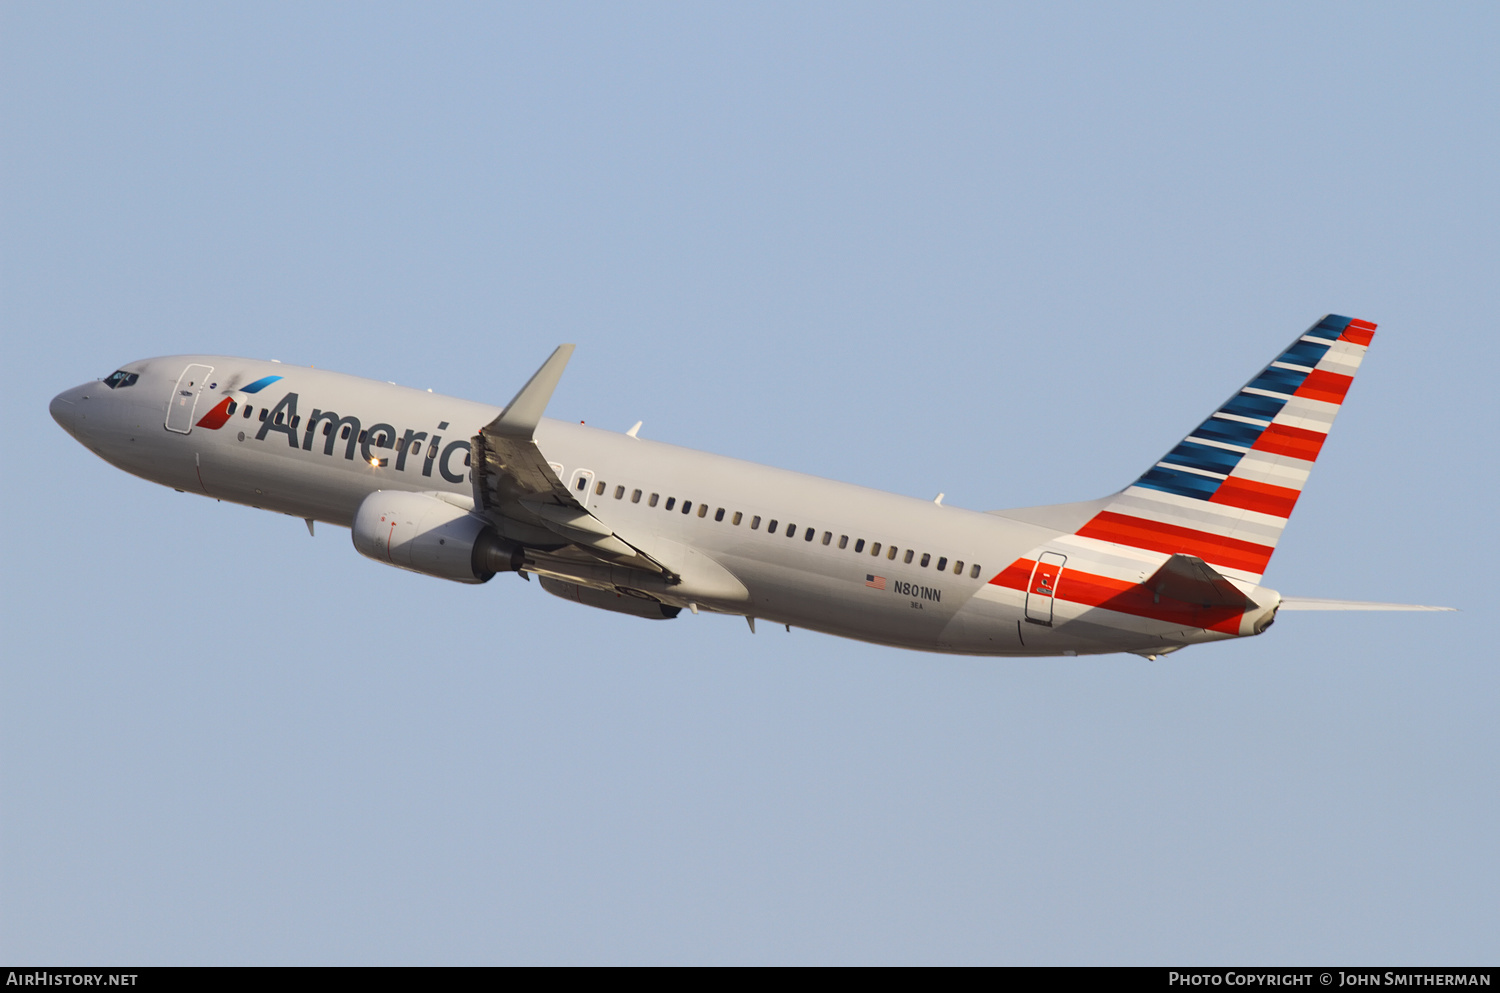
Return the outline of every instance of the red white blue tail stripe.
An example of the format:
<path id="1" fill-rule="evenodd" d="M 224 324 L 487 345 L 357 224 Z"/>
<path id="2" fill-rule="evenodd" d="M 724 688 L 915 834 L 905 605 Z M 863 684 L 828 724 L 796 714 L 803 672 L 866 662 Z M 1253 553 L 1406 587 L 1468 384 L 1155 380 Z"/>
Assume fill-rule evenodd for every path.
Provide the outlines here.
<path id="1" fill-rule="evenodd" d="M 1135 596 L 1141 582 L 1174 553 L 1199 557 L 1225 576 L 1249 585 L 1258 584 L 1377 327 L 1366 321 L 1329 314 L 1306 331 L 1224 404 L 1073 535 L 1061 536 L 1013 564 L 991 581 L 997 586 L 1025 592 L 1039 554 L 1049 550 L 1067 556 L 1066 571 L 1055 594 L 1058 601 L 1155 617 L 1175 609 L 1155 598 Z M 1195 627 L 1232 629 L 1240 612 L 1217 607 L 1223 618 L 1205 617 L 1201 610 L 1179 619 Z"/>
<path id="2" fill-rule="evenodd" d="M 1330 314 L 1314 325 L 1081 530 L 1078 536 L 1160 552 L 1197 555 L 1226 575 L 1258 584 L 1376 329 L 1370 322 Z"/>

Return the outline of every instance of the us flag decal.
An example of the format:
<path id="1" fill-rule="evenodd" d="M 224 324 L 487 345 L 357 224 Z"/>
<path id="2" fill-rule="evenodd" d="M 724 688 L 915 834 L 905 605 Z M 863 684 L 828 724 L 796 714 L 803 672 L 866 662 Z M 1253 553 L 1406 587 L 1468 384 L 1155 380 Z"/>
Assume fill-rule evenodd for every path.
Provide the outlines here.
<path id="1" fill-rule="evenodd" d="M 885 577 L 871 575 L 867 574 L 865 584 L 868 587 L 879 590 L 886 590 L 886 581 Z"/>

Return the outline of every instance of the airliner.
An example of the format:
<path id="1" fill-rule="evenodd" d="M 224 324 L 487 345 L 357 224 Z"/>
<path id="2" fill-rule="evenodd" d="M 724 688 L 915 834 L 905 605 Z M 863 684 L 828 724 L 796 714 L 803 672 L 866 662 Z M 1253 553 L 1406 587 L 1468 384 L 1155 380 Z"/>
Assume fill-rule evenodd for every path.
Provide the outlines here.
<path id="1" fill-rule="evenodd" d="M 188 354 L 142 360 L 54 397 L 49 412 L 70 435 L 113 466 L 167 487 L 302 518 L 350 529 L 357 552 L 381 563 L 460 583 L 479 584 L 510 571 L 578 604 L 654 620 L 707 611 L 777 624 L 908 649 L 985 656 L 1066 656 L 1126 652 L 1153 659 L 1189 645 L 1262 634 L 1281 610 L 1441 610 L 1450 608 L 1284 597 L 1259 582 L 1374 334 L 1373 323 L 1330 314 L 1320 319 L 1134 482 L 1110 496 L 1086 502 L 978 512 L 783 470 L 640 438 L 638 423 L 624 434 L 542 416 L 574 347 L 560 345 L 504 408 L 322 370 L 242 358 Z"/>

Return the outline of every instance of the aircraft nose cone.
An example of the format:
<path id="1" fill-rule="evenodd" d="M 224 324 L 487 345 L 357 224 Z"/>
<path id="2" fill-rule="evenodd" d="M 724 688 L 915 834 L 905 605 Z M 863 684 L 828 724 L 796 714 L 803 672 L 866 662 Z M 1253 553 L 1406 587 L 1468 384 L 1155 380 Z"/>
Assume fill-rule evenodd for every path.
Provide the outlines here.
<path id="1" fill-rule="evenodd" d="M 79 427 L 82 417 L 79 405 L 82 401 L 81 386 L 59 394 L 53 398 L 49 406 L 49 411 L 54 420 L 71 435 L 77 437 Z"/>
<path id="2" fill-rule="evenodd" d="M 53 398 L 49 406 L 49 410 L 54 420 L 65 429 L 70 429 L 75 405 L 64 393 Z"/>

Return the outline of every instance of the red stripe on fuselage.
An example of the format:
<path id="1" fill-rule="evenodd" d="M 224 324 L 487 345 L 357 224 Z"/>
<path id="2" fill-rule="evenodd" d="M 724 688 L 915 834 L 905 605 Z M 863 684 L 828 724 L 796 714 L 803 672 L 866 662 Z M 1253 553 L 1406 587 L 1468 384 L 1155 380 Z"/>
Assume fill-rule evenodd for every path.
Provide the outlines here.
<path id="1" fill-rule="evenodd" d="M 221 428 L 231 416 L 229 412 L 229 405 L 233 402 L 231 398 L 226 397 L 203 417 L 195 426 L 213 430 Z"/>
<path id="2" fill-rule="evenodd" d="M 1191 628 L 1203 628 L 1238 635 L 1243 610 L 1231 607 L 1203 607 L 1157 596 L 1145 586 L 1065 567 L 1057 583 L 1055 600 L 1123 613 Z M 995 585 L 1025 593 L 1035 562 L 1027 557 L 1017 560 L 990 581 Z"/>
<path id="3" fill-rule="evenodd" d="M 1194 555 L 1214 565 L 1240 570 L 1258 575 L 1263 573 L 1273 551 L 1272 547 L 1188 528 L 1125 515 L 1103 510 L 1076 533 L 1080 536 L 1169 554 L 1184 553 Z"/>

